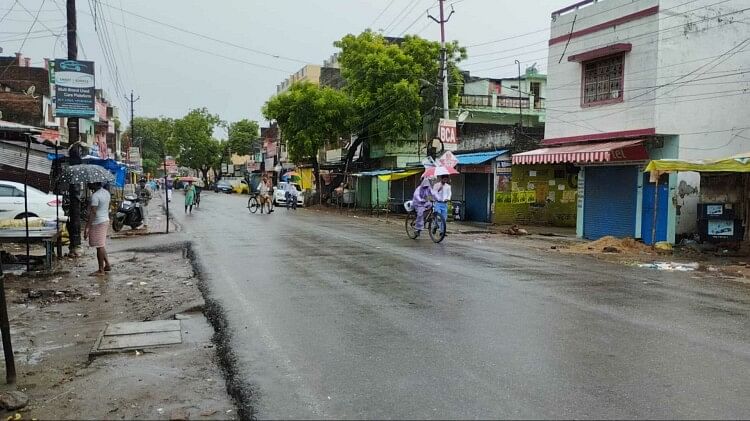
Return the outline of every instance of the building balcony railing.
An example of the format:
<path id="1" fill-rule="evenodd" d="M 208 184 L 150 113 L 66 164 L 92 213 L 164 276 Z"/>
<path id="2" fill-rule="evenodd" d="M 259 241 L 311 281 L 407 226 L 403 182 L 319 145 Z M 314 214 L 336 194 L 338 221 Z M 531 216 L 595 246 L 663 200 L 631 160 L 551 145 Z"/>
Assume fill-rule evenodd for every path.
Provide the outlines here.
<path id="1" fill-rule="evenodd" d="M 505 96 L 491 95 L 472 95 L 464 94 L 460 96 L 460 106 L 468 108 L 511 108 L 515 109 L 522 108 L 527 109 L 544 110 L 544 100 L 540 98 L 529 97 L 523 98 Z"/>

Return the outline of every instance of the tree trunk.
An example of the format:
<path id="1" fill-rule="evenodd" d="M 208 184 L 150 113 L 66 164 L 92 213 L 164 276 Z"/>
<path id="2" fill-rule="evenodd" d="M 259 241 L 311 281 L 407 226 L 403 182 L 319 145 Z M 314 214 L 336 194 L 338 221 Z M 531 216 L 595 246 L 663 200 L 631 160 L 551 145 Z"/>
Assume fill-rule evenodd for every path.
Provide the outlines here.
<path id="1" fill-rule="evenodd" d="M 207 179 L 209 169 L 208 167 L 204 167 L 200 169 L 200 170 L 203 175 L 203 179 L 205 184 L 208 185 L 208 177 Z"/>
<path id="2" fill-rule="evenodd" d="M 317 156 L 313 156 L 312 159 L 313 170 L 314 182 L 316 183 L 318 194 L 320 204 L 322 204 L 322 194 L 323 188 L 322 183 L 320 177 L 320 166 L 318 161 Z"/>

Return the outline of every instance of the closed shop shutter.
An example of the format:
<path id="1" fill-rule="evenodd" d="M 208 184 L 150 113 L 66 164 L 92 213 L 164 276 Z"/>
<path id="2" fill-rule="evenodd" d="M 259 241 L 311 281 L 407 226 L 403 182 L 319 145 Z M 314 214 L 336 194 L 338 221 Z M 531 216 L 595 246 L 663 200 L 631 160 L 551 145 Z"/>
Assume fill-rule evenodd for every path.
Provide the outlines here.
<path id="1" fill-rule="evenodd" d="M 637 188 L 638 170 L 636 166 L 607 166 L 605 167 L 587 167 L 585 171 L 584 212 L 584 237 L 593 240 L 609 235 L 617 237 L 634 237 L 637 203 Z"/>

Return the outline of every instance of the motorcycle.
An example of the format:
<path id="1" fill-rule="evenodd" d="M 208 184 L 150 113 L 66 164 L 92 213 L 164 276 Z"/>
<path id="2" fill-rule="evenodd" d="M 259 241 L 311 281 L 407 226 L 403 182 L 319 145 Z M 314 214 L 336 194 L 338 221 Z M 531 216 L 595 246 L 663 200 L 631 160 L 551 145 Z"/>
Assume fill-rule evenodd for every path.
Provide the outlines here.
<path id="1" fill-rule="evenodd" d="M 128 225 L 134 230 L 143 224 L 143 214 L 141 200 L 133 195 L 127 195 L 120 205 L 113 219 L 112 227 L 115 232 L 119 232 L 123 227 L 124 225 Z"/>

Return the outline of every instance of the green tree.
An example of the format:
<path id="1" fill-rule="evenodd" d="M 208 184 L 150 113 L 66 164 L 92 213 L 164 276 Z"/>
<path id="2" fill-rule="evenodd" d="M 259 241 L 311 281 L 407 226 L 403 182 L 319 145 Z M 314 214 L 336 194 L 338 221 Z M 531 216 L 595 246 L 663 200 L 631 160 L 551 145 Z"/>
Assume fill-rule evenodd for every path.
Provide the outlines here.
<path id="1" fill-rule="evenodd" d="M 241 156 L 253 154 L 253 148 L 258 146 L 259 140 L 260 130 L 258 122 L 252 120 L 245 119 L 230 123 L 228 130 L 228 138 L 227 142 L 228 152 L 237 154 Z"/>
<path id="2" fill-rule="evenodd" d="M 217 157 L 221 155 L 221 150 L 212 135 L 215 128 L 222 123 L 218 116 L 210 114 L 206 108 L 193 109 L 184 117 L 175 121 L 173 135 L 168 143 L 174 148 L 178 150 L 177 161 L 181 165 L 201 171 L 206 182 L 208 177 L 208 171 L 217 163 Z"/>
<path id="3" fill-rule="evenodd" d="M 413 137 L 423 127 L 425 115 L 439 108 L 439 84 L 441 47 L 438 42 L 429 41 L 416 36 L 408 36 L 397 42 L 388 41 L 381 35 L 368 30 L 358 35 L 348 34 L 334 44 L 341 49 L 340 59 L 342 75 L 346 82 L 345 91 L 349 94 L 359 116 L 357 141 L 351 146 L 347 158 L 348 163 L 356 150 L 361 142 L 378 143 L 389 141 L 404 141 Z M 463 79 L 456 63 L 466 58 L 466 51 L 455 42 L 447 44 L 451 104 L 455 106 Z"/>
<path id="4" fill-rule="evenodd" d="M 349 97 L 344 93 L 327 87 L 323 87 L 307 82 L 295 83 L 289 90 L 270 99 L 263 108 L 263 113 L 266 118 L 276 121 L 281 131 L 283 139 L 286 143 L 290 159 L 295 162 L 306 161 L 311 162 L 317 179 L 319 171 L 317 156 L 318 151 L 328 141 L 338 141 L 341 136 L 346 136 L 351 132 L 354 119 L 354 108 Z"/>
<path id="5" fill-rule="evenodd" d="M 174 119 L 162 117 L 156 118 L 137 117 L 134 119 L 135 133 L 135 139 L 134 146 L 142 146 L 143 154 L 142 158 L 144 171 L 153 174 L 161 169 L 162 161 L 165 155 L 176 155 L 180 151 L 173 142 L 170 142 L 174 128 Z M 128 138 L 132 138 L 132 128 L 129 128 L 126 134 Z"/>

